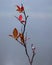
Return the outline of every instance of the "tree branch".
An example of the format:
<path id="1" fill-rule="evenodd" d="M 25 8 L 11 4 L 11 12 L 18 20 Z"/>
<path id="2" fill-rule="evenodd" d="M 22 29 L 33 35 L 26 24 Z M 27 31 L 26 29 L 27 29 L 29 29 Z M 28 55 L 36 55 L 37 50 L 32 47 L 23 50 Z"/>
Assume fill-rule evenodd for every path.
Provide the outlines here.
<path id="1" fill-rule="evenodd" d="M 18 40 L 15 40 L 18 42 L 22 45 L 25 46 L 22 44 L 23 43 Z"/>
<path id="2" fill-rule="evenodd" d="M 34 51 L 30 62 L 31 65 L 32 65 L 35 54 L 35 53 Z"/>
<path id="3" fill-rule="evenodd" d="M 24 40 L 24 44 L 21 43 L 23 42 L 21 42 L 18 40 L 17 40 L 20 44 L 24 46 L 26 55 L 28 58 L 30 65 L 32 65 L 35 54 L 35 53 L 34 51 L 32 57 L 31 60 L 27 50 L 26 42 Z M 23 30 L 22 34 L 24 35 L 25 33 L 26 26 L 28 15 L 27 17 L 24 9 L 23 15 L 24 13 L 25 20 L 25 24 L 22 23 L 24 27 Z M 17 18 L 16 15 L 15 17 Z M 18 20 L 20 21 L 19 18 Z M 23 5 L 23 4 L 22 3 L 22 5 Z"/>
<path id="4" fill-rule="evenodd" d="M 28 58 L 30 64 L 30 58 L 27 51 L 27 46 L 25 49 L 26 54 Z"/>

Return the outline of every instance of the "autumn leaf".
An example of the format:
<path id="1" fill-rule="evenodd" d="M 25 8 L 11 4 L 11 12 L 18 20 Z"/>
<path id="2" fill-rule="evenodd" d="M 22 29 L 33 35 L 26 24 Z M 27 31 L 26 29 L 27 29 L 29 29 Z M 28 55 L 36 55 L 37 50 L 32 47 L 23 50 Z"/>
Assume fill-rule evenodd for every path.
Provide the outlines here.
<path id="1" fill-rule="evenodd" d="M 21 13 L 25 10 L 24 9 L 23 5 L 20 6 L 16 5 L 17 9 L 16 11 L 19 11 L 17 12 Z"/>
<path id="2" fill-rule="evenodd" d="M 18 33 L 18 31 L 15 27 L 11 36 L 10 34 L 9 36 L 17 40 L 19 36 Z"/>
<path id="3" fill-rule="evenodd" d="M 14 16 L 21 22 L 19 23 L 25 23 L 25 20 L 23 20 L 23 16 L 21 15 L 17 16 L 19 17 Z"/>
<path id="4" fill-rule="evenodd" d="M 22 16 L 22 15 L 21 16 L 20 14 L 18 18 L 21 22 L 23 17 Z"/>
<path id="5" fill-rule="evenodd" d="M 16 11 L 20 11 L 21 7 L 20 9 L 20 6 L 16 5 L 17 9 Z"/>
<path id="6" fill-rule="evenodd" d="M 24 44 L 24 35 L 21 33 L 19 33 L 19 36 L 22 43 Z"/>
<path id="7" fill-rule="evenodd" d="M 21 11 L 24 11 L 24 8 L 22 4 L 21 9 Z"/>

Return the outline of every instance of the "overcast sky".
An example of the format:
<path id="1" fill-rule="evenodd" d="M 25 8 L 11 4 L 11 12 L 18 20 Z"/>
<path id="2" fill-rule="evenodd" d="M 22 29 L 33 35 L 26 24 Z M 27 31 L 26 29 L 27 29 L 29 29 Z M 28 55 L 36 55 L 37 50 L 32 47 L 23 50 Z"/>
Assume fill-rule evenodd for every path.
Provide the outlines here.
<path id="1" fill-rule="evenodd" d="M 16 12 L 16 5 L 18 5 L 16 4 L 21 5 L 22 2 L 25 8 L 26 14 L 29 16 L 27 21 L 26 32 L 28 32 L 28 37 L 32 38 L 27 42 L 28 49 L 30 56 L 32 55 L 30 53 L 32 52 L 31 49 L 31 44 L 33 43 L 36 48 L 36 55 L 34 59 L 33 65 L 52 65 L 52 0 L 0 0 L 0 65 L 25 65 L 25 64 L 29 65 L 28 60 L 28 59 L 25 54 L 24 47 L 22 46 L 16 41 L 8 36 L 8 35 L 12 33 L 12 32 L 15 27 L 20 31 L 21 25 L 18 20 L 15 20 L 17 19 L 13 16 L 18 16 L 19 14 L 20 13 Z"/>

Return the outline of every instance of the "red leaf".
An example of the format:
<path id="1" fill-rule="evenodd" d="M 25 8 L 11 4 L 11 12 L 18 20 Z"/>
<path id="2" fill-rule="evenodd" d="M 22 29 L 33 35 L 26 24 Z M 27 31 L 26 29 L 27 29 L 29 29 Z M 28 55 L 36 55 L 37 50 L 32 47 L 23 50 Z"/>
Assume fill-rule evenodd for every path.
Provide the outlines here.
<path id="1" fill-rule="evenodd" d="M 22 13 L 24 10 L 23 4 L 21 7 L 17 5 L 17 10 L 15 11 L 19 11 L 17 12 Z"/>
<path id="2" fill-rule="evenodd" d="M 19 8 L 21 7 L 17 5 L 17 10 L 15 11 L 20 11 L 21 8 Z"/>
<path id="3" fill-rule="evenodd" d="M 24 11 L 24 7 L 22 5 L 21 7 L 21 11 Z"/>
<path id="4" fill-rule="evenodd" d="M 22 19 L 22 15 L 19 15 L 18 19 L 21 21 Z"/>

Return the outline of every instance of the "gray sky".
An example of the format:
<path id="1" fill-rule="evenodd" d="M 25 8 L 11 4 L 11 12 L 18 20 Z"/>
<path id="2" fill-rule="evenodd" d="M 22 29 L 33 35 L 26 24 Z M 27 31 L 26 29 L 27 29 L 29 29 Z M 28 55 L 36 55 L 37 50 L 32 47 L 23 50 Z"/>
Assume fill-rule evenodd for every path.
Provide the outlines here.
<path id="1" fill-rule="evenodd" d="M 28 60 L 25 54 L 24 47 L 22 46 L 17 42 L 13 39 L 8 36 L 8 35 L 12 33 L 12 30 L 16 27 L 20 32 L 21 25 L 18 20 L 15 20 L 17 19 L 13 16 L 17 15 L 16 16 L 20 14 L 17 12 L 16 11 L 16 4 L 20 5 L 21 3 L 21 1 L 24 5 L 26 12 L 27 15 L 29 15 L 29 17 L 27 21 L 26 31 L 28 32 L 28 37 L 32 38 L 27 42 L 27 44 L 28 48 L 30 56 L 31 56 L 31 50 L 30 46 L 32 42 L 36 48 L 36 55 L 34 59 L 33 65 L 52 65 L 52 0 L 0 0 L 0 65 L 23 65 L 27 64 L 29 65 Z"/>

